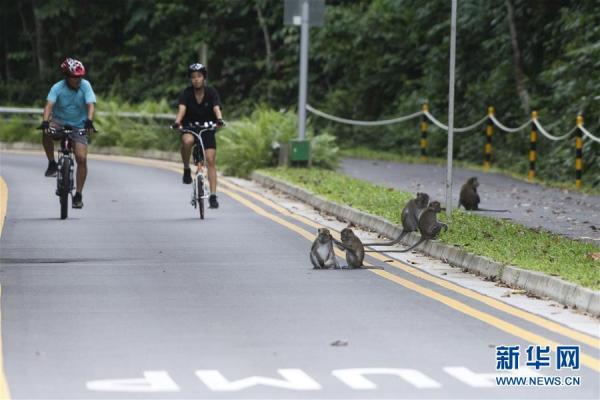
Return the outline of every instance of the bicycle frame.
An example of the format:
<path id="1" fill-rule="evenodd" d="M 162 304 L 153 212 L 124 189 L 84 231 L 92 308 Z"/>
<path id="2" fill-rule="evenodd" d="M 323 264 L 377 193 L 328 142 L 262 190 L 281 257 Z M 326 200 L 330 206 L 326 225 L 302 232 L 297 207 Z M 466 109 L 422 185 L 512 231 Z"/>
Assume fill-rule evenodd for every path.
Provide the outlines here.
<path id="1" fill-rule="evenodd" d="M 204 200 L 210 196 L 210 191 L 209 182 L 207 174 L 207 169 L 204 164 L 206 156 L 202 135 L 206 132 L 214 130 L 217 127 L 212 123 L 206 123 L 202 124 L 196 123 L 180 128 L 180 132 L 193 135 L 196 147 L 193 151 L 197 151 L 197 146 L 199 145 L 202 152 L 202 160 L 197 161 L 196 152 L 194 155 L 196 167 L 196 173 L 193 178 L 192 185 L 192 196 L 191 203 L 195 208 L 200 207 L 200 218 L 204 219 Z M 197 132 L 192 128 L 202 128 Z"/>
<path id="2" fill-rule="evenodd" d="M 75 132 L 81 135 L 85 135 L 85 130 L 73 128 L 66 126 L 63 128 L 50 128 L 49 131 L 53 135 L 57 134 L 61 135 L 60 141 L 61 145 L 60 150 L 58 150 L 59 155 L 57 169 L 57 182 L 56 195 L 58 195 L 61 207 L 61 219 L 66 219 L 68 215 L 68 198 L 72 193 L 74 189 L 74 167 L 75 163 L 73 158 L 73 154 L 71 142 L 70 133 Z M 68 167 L 64 167 L 66 162 Z"/>

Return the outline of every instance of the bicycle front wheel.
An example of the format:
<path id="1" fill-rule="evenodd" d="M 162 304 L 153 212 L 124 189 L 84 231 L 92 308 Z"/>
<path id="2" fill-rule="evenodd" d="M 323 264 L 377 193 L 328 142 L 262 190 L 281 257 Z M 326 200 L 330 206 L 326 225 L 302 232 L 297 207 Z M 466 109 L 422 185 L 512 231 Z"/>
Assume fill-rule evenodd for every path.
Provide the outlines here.
<path id="1" fill-rule="evenodd" d="M 69 196 L 70 190 L 70 172 L 70 165 L 71 159 L 65 158 L 62 163 L 61 168 L 59 172 L 59 182 L 58 186 L 60 202 L 60 211 L 61 219 L 66 219 L 68 216 Z"/>
<path id="2" fill-rule="evenodd" d="M 199 211 L 200 219 L 204 219 L 204 192 L 203 183 L 201 179 L 197 179 L 197 189 L 196 191 L 197 195 L 197 199 L 196 199 L 198 206 Z"/>

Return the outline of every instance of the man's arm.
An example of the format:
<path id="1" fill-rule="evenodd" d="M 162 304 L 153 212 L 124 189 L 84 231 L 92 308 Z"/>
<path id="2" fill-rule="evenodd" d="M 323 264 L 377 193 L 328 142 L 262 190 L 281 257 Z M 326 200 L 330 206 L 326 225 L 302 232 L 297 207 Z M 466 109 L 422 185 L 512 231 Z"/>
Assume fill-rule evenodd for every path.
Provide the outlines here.
<path id="1" fill-rule="evenodd" d="M 87 115 L 88 120 L 93 120 L 94 115 L 95 111 L 95 103 L 91 102 L 93 103 L 86 103 L 87 108 L 87 112 L 88 116 Z"/>
<path id="2" fill-rule="evenodd" d="M 50 101 L 47 101 L 47 103 L 43 111 L 43 121 L 48 121 L 52 112 L 53 107 L 54 103 Z"/>

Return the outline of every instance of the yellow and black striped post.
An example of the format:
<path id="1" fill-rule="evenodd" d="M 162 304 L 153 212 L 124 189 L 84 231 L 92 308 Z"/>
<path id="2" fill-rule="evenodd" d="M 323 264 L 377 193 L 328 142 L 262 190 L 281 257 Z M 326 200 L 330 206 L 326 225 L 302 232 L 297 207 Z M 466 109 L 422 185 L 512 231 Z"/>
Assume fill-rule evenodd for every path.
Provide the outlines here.
<path id="1" fill-rule="evenodd" d="M 529 164 L 528 180 L 531 181 L 535 178 L 536 172 L 537 147 L 537 127 L 534 122 L 537 118 L 538 115 L 536 111 L 533 111 L 531 115 L 532 120 L 532 124 L 530 138 Z"/>
<path id="2" fill-rule="evenodd" d="M 494 108 L 490 106 L 488 109 L 488 119 L 486 129 L 486 142 L 484 150 L 485 155 L 483 168 L 486 173 L 489 169 L 491 164 L 492 148 L 492 138 L 494 129 L 494 125 L 491 117 L 494 115 Z"/>
<path id="3" fill-rule="evenodd" d="M 428 119 L 424 113 L 421 117 L 420 129 L 421 135 L 420 145 L 421 151 L 421 159 L 426 161 L 427 157 L 427 141 Z M 428 111 L 428 105 L 426 102 L 422 107 L 422 111 L 425 113 Z"/>
<path id="4" fill-rule="evenodd" d="M 577 116 L 576 123 L 578 128 L 576 130 L 576 188 L 581 188 L 582 180 L 582 175 L 583 163 L 582 159 L 583 153 L 583 136 L 582 131 L 580 128 L 583 124 L 583 117 L 581 114 Z"/>

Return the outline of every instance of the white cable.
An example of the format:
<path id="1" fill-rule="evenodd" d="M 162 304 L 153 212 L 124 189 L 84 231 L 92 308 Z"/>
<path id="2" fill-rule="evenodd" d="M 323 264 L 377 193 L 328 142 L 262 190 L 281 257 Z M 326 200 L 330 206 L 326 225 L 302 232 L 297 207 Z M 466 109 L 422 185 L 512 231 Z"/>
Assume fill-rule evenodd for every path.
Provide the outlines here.
<path id="1" fill-rule="evenodd" d="M 487 120 L 487 115 L 480 120 L 473 124 L 465 127 L 458 128 L 454 128 L 454 132 L 466 132 L 472 130 L 476 128 L 482 124 Z M 437 126 L 442 129 L 444 130 L 448 130 L 448 126 L 443 124 L 427 111 L 423 112 L 428 118 L 432 122 Z"/>
<path id="2" fill-rule="evenodd" d="M 132 118 L 140 118 L 163 119 L 167 119 L 172 120 L 175 118 L 175 114 L 150 114 L 134 112 L 116 112 L 98 111 L 96 114 L 100 116 L 114 116 Z M 39 114 L 43 113 L 43 109 L 31 108 L 5 107 L 0 107 L 0 113 L 21 114 Z"/>
<path id="3" fill-rule="evenodd" d="M 586 136 L 592 140 L 597 142 L 600 143 L 600 138 L 596 137 L 586 130 L 583 125 L 579 125 L 578 127 L 584 134 Z"/>
<path id="4" fill-rule="evenodd" d="M 541 133 L 549 139 L 555 141 L 563 140 L 564 139 L 573 133 L 577 127 L 576 125 L 571 131 L 570 131 L 564 135 L 558 137 L 552 135 L 545 131 L 543 127 L 539 122 L 537 119 L 533 119 L 533 121 L 536 126 Z"/>
<path id="5" fill-rule="evenodd" d="M 7 107 L 0 107 L 0 113 L 29 114 L 41 114 L 43 113 L 43 109 L 33 108 L 27 108 Z"/>
<path id="6" fill-rule="evenodd" d="M 490 117 L 496 126 L 502 130 L 506 131 L 507 132 L 512 133 L 520 131 L 526 127 L 528 126 L 531 121 L 531 119 L 526 122 L 522 125 L 516 128 L 510 128 L 505 126 L 497 120 L 493 114 Z"/>
<path id="7" fill-rule="evenodd" d="M 424 113 L 421 111 L 405 116 L 392 119 L 377 121 L 360 121 L 347 119 L 334 116 L 323 112 L 318 110 L 307 104 L 306 109 L 314 114 L 333 121 L 352 125 L 367 126 L 373 126 L 386 125 L 400 122 L 412 119 L 418 117 Z"/>

